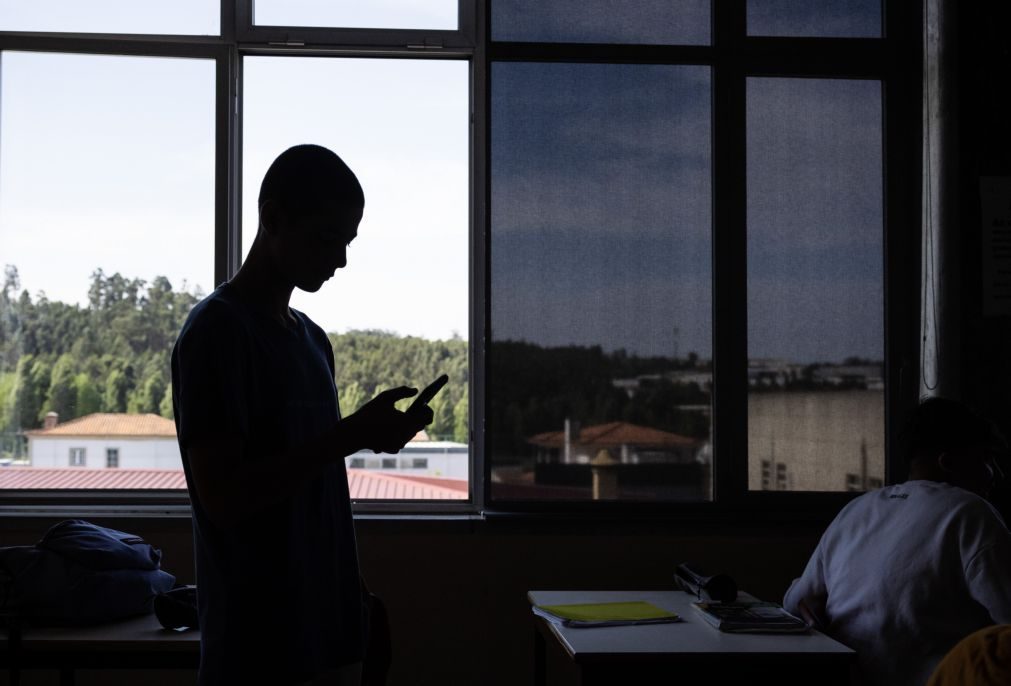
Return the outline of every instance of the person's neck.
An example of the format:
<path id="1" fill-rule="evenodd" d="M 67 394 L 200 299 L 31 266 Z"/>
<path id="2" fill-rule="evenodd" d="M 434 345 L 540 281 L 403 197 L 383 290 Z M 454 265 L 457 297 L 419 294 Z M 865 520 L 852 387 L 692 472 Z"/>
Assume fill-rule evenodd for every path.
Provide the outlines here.
<path id="1" fill-rule="evenodd" d="M 273 270 L 269 270 L 255 255 L 253 249 L 239 270 L 228 283 L 243 301 L 262 311 L 280 323 L 288 325 L 294 322 L 289 307 L 293 286 L 277 279 Z"/>

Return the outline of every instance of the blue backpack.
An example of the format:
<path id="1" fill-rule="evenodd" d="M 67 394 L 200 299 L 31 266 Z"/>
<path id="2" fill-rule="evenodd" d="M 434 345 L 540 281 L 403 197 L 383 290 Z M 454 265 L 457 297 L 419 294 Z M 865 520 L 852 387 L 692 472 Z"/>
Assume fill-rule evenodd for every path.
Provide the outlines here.
<path id="1" fill-rule="evenodd" d="M 0 547 L 0 614 L 19 624 L 48 624 L 71 625 L 115 620 L 152 611 L 154 597 L 174 587 L 175 577 L 160 569 L 161 551 L 134 535 L 79 520 L 66 520 L 53 525 L 36 545 Z"/>

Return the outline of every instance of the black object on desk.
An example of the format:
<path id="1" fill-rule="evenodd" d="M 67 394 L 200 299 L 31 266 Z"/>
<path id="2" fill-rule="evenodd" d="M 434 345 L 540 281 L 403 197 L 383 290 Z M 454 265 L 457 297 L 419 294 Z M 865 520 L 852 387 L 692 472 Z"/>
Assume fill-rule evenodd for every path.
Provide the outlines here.
<path id="1" fill-rule="evenodd" d="M 699 600 L 729 603 L 736 601 L 738 593 L 737 583 L 730 577 L 723 574 L 709 576 L 689 568 L 686 562 L 678 565 L 675 571 L 675 580 L 681 590 L 695 595 Z"/>

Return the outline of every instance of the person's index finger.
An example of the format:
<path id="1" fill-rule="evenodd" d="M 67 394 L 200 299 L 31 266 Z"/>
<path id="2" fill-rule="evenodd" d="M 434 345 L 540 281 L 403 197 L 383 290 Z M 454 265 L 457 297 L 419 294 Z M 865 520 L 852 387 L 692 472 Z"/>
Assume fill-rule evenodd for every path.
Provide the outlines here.
<path id="1" fill-rule="evenodd" d="M 394 402 L 414 396 L 418 392 L 416 388 L 414 388 L 402 386 L 383 391 L 382 395 Z"/>
<path id="2" fill-rule="evenodd" d="M 439 377 L 422 391 L 416 400 L 414 404 L 428 404 L 448 381 L 448 375 L 444 374 Z"/>

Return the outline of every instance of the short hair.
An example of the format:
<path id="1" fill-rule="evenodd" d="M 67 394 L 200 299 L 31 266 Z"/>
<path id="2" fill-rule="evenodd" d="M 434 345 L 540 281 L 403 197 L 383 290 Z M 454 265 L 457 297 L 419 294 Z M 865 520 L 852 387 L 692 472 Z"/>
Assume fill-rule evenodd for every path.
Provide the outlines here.
<path id="1" fill-rule="evenodd" d="M 259 208 L 268 200 L 276 202 L 289 216 L 300 218 L 324 209 L 335 208 L 364 208 L 364 194 L 357 177 L 339 156 L 325 147 L 311 144 L 302 144 L 290 148 L 281 153 L 268 168 L 261 184 L 258 200 Z"/>
<path id="2" fill-rule="evenodd" d="M 944 453 L 957 455 L 969 447 L 983 448 L 1002 454 L 1007 452 L 1007 443 L 993 423 L 963 403 L 949 398 L 932 397 L 920 402 L 905 426 L 900 437 L 904 466 L 909 469 L 917 460 L 932 460 Z"/>

